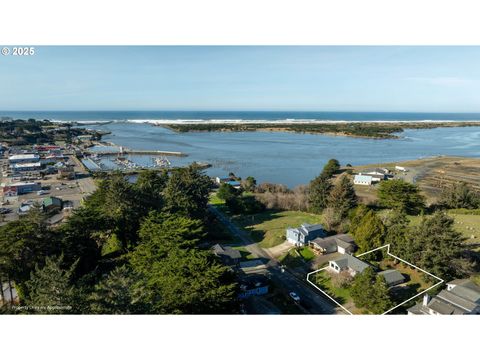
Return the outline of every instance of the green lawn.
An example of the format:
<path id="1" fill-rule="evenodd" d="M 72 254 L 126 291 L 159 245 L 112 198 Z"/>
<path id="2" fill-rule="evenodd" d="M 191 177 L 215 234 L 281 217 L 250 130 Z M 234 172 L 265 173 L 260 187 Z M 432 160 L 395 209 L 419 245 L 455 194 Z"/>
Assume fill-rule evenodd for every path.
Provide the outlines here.
<path id="1" fill-rule="evenodd" d="M 348 288 L 341 288 L 333 286 L 329 273 L 325 270 L 316 273 L 313 280 L 320 288 L 326 292 L 342 305 L 350 301 L 351 300 L 350 289 Z"/>
<path id="2" fill-rule="evenodd" d="M 291 267 L 299 267 L 305 265 L 305 263 L 312 260 L 315 256 L 312 250 L 307 247 L 299 249 L 295 248 L 291 249 L 288 253 L 279 258 L 279 261 L 284 265 Z"/>
<path id="3" fill-rule="evenodd" d="M 268 248 L 281 244 L 285 241 L 285 235 L 287 227 L 297 227 L 304 223 L 309 223 L 314 224 L 322 222 L 322 216 L 298 211 L 275 211 L 266 211 L 262 213 L 253 215 L 240 215 L 234 217 L 234 221 L 240 226 L 250 233 L 254 241 L 258 242 L 261 247 Z"/>

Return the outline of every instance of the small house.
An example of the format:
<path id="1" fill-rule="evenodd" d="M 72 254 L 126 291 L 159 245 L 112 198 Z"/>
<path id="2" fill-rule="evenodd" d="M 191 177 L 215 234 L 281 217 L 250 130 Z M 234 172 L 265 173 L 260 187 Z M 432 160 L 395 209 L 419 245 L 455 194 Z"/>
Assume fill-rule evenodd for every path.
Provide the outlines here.
<path id="1" fill-rule="evenodd" d="M 233 266 L 238 264 L 241 258 L 241 254 L 240 251 L 233 248 L 229 246 L 223 246 L 219 244 L 217 244 L 212 247 L 212 252 L 219 258 L 222 263 L 229 266 Z"/>
<path id="2" fill-rule="evenodd" d="M 326 233 L 322 225 L 318 224 L 312 225 L 307 223 L 303 223 L 300 227 L 296 228 L 288 228 L 286 231 L 286 237 L 287 241 L 297 246 L 303 246 L 307 245 L 309 241 L 313 240 L 318 237 L 325 237 Z"/>
<path id="3" fill-rule="evenodd" d="M 314 249 L 323 254 L 327 254 L 337 252 L 343 254 L 350 254 L 354 252 L 356 247 L 354 240 L 350 235 L 346 234 L 339 234 L 323 238 L 317 238 L 309 242 L 309 245 Z"/>
<path id="4" fill-rule="evenodd" d="M 344 254 L 343 256 L 335 260 L 330 260 L 329 263 L 328 270 L 333 272 L 338 273 L 345 270 L 349 272 L 353 276 L 359 273 L 362 273 L 365 269 L 369 267 L 370 265 L 363 261 L 349 254 Z"/>
<path id="5" fill-rule="evenodd" d="M 394 269 L 387 269 L 389 270 L 382 271 L 377 274 L 378 275 L 384 277 L 385 280 L 387 284 L 387 286 L 391 287 L 402 283 L 406 280 L 404 276 L 398 271 Z"/>
<path id="6" fill-rule="evenodd" d="M 62 208 L 62 199 L 59 199 L 61 198 L 50 196 L 52 197 L 48 197 L 43 200 L 43 209 L 46 211 L 61 210 Z"/>
<path id="7" fill-rule="evenodd" d="M 249 275 L 242 278 L 239 282 L 239 290 L 238 299 L 244 299 L 253 296 L 258 296 L 267 294 L 269 290 L 269 282 L 268 278 L 262 275 Z"/>

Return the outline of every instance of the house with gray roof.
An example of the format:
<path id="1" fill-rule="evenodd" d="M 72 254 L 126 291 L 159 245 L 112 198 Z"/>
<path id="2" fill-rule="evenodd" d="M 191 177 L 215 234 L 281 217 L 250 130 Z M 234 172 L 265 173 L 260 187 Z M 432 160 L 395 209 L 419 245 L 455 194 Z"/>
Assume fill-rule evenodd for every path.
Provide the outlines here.
<path id="1" fill-rule="evenodd" d="M 385 280 L 387 284 L 387 286 L 391 287 L 402 283 L 406 280 L 404 276 L 397 270 L 393 269 L 388 269 L 377 273 L 377 275 L 384 277 Z"/>
<path id="2" fill-rule="evenodd" d="M 220 261 L 226 265 L 232 266 L 233 265 L 237 265 L 242 257 L 240 251 L 229 246 L 223 246 L 219 244 L 217 244 L 212 247 L 212 251 L 216 256 L 220 258 Z"/>
<path id="3" fill-rule="evenodd" d="M 480 314 L 480 287 L 471 280 L 467 279 L 458 279 L 447 283 L 447 289 L 443 290 L 437 295 L 432 298 L 427 294 L 424 295 L 422 303 L 418 303 L 407 310 L 409 315 L 457 315 Z"/>
<path id="4" fill-rule="evenodd" d="M 321 238 L 319 237 L 311 241 L 309 241 L 309 245 L 314 249 L 324 254 L 332 253 L 337 252 L 343 254 L 350 254 L 354 252 L 356 247 L 354 240 L 350 235 L 346 234 L 337 234 L 329 237 Z"/>
<path id="5" fill-rule="evenodd" d="M 318 237 L 326 237 L 326 232 L 321 224 L 316 224 L 312 225 L 307 223 L 303 223 L 300 227 L 296 228 L 288 228 L 286 231 L 286 237 L 287 241 L 297 246 L 303 246 L 308 245 L 308 242 Z"/>
<path id="6" fill-rule="evenodd" d="M 330 260 L 329 263 L 328 270 L 338 274 L 342 271 L 346 270 L 353 276 L 364 271 L 364 270 L 370 266 L 369 264 L 349 254 L 344 254 L 343 256 L 335 260 Z"/>

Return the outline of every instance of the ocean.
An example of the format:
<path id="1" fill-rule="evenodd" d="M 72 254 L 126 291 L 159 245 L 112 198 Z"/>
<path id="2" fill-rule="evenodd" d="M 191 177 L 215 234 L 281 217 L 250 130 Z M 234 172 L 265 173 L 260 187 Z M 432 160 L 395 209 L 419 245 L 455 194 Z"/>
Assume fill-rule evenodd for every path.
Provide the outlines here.
<path id="1" fill-rule="evenodd" d="M 264 182 L 281 183 L 291 187 L 307 183 L 321 172 L 328 159 L 335 158 L 342 164 L 362 165 L 415 159 L 443 155 L 474 157 L 480 157 L 480 127 L 464 127 L 406 130 L 400 134 L 400 139 L 374 139 L 314 134 L 271 132 L 204 132 L 176 133 L 164 127 L 142 122 L 153 120 L 172 120 L 176 121 L 191 120 L 261 120 L 276 121 L 298 119 L 330 121 L 432 121 L 438 120 L 463 121 L 480 119 L 480 114 L 412 113 L 287 112 L 135 112 L 30 112 L 26 113 L 0 112 L 0 116 L 11 116 L 15 118 L 27 118 L 95 122 L 105 121 L 108 123 L 85 125 L 89 128 L 110 131 L 103 139 L 118 145 L 140 150 L 152 150 L 175 151 L 186 153 L 187 157 L 168 157 L 173 166 L 184 166 L 194 161 L 211 163 L 212 167 L 206 170 L 210 176 L 226 176 L 230 171 L 242 177 L 254 176 L 258 183 Z M 150 157 L 136 157 L 132 156 L 132 160 L 139 163 L 152 161 Z"/>
<path id="2" fill-rule="evenodd" d="M 155 120 L 210 120 L 238 120 L 251 121 L 258 120 L 265 121 L 294 120 L 299 121 L 303 120 L 342 121 L 439 121 L 443 120 L 452 121 L 471 121 L 480 120 L 480 113 L 439 113 L 393 112 L 356 112 L 294 111 L 22 111 L 0 111 L 0 117 L 10 117 L 24 119 L 28 118 L 70 121 L 119 121 L 140 120 L 144 121 Z"/>

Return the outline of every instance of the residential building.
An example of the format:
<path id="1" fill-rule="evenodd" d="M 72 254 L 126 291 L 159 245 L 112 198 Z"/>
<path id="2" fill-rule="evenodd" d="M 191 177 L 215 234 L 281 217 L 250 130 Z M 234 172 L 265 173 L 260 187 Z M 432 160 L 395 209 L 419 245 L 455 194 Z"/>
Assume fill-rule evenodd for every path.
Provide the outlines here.
<path id="1" fill-rule="evenodd" d="M 369 267 L 370 265 L 363 261 L 349 254 L 344 254 L 343 256 L 335 260 L 330 260 L 328 270 L 333 272 L 338 273 L 345 270 L 349 272 L 353 276 L 359 273 L 362 273 L 365 269 Z"/>
<path id="2" fill-rule="evenodd" d="M 480 287 L 471 280 L 467 279 L 458 279 L 447 283 L 447 289 L 442 290 L 438 295 L 431 297 L 427 294 L 425 294 L 422 302 L 418 303 L 407 310 L 409 315 L 457 315 L 480 314 Z"/>
<path id="3" fill-rule="evenodd" d="M 386 282 L 389 287 L 395 286 L 405 282 L 406 278 L 397 270 L 393 269 L 389 269 L 377 273 L 377 275 L 384 277 L 384 278 Z"/>
<path id="4" fill-rule="evenodd" d="M 229 266 L 238 265 L 239 262 L 241 258 L 241 254 L 240 251 L 229 246 L 223 246 L 219 244 L 217 244 L 212 247 L 212 252 L 219 258 L 222 263 Z"/>
<path id="5" fill-rule="evenodd" d="M 297 246 L 303 246 L 308 245 L 308 242 L 318 237 L 325 237 L 326 233 L 322 225 L 318 224 L 312 225 L 307 223 L 303 223 L 300 227 L 296 228 L 288 228 L 286 231 L 286 237 L 287 241 Z"/>
<path id="6" fill-rule="evenodd" d="M 215 179 L 215 183 L 219 185 L 224 183 L 232 186 L 237 189 L 240 188 L 241 184 L 240 182 L 229 177 L 224 178 L 216 177 Z"/>
<path id="7" fill-rule="evenodd" d="M 61 210 L 62 208 L 62 199 L 61 199 L 57 197 L 49 196 L 51 197 L 46 197 L 43 201 L 42 206 L 43 204 L 43 209 L 46 211 Z"/>
<path id="8" fill-rule="evenodd" d="M 262 275 L 249 275 L 241 278 L 239 282 L 239 291 L 238 298 L 243 299 L 253 296 L 258 296 L 267 294 L 269 290 L 269 282 L 268 278 Z"/>
<path id="9" fill-rule="evenodd" d="M 311 241 L 309 241 L 309 245 L 314 249 L 321 253 L 325 254 L 337 252 L 343 254 L 350 254 L 354 252 L 356 247 L 354 240 L 350 235 L 346 234 L 339 234 L 323 238 L 317 238 Z"/>

